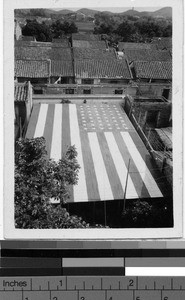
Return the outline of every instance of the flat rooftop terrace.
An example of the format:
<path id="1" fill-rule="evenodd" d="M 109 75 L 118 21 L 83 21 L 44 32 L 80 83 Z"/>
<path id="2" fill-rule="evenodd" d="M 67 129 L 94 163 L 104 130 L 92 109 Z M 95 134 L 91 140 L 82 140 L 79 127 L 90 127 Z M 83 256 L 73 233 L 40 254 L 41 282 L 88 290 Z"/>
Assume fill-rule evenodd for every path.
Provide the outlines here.
<path id="1" fill-rule="evenodd" d="M 159 175 L 146 148 L 123 109 L 119 103 L 105 103 L 102 101 L 91 103 L 86 104 L 77 102 L 72 104 L 51 103 L 34 103 L 32 112 L 26 135 L 27 138 L 38 137 L 44 136 L 46 140 L 46 145 L 48 157 L 59 160 L 70 145 L 75 145 L 78 153 L 77 160 L 80 165 L 79 180 L 77 185 L 72 188 L 71 195 L 69 202 L 81 202 L 107 200 L 117 200 L 124 199 L 125 188 L 128 174 L 128 179 L 126 191 L 126 199 L 130 199 L 164 197 L 157 183 Z M 129 172 L 128 170 L 129 160 L 130 161 Z"/>

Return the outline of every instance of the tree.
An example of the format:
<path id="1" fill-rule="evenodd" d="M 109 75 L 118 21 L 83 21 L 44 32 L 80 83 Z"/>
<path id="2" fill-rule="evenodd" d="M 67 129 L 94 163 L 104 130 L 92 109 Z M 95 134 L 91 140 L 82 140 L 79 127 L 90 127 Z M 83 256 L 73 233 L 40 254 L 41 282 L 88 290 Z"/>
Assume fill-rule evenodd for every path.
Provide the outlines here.
<path id="1" fill-rule="evenodd" d="M 74 146 L 69 147 L 65 155 L 57 162 L 47 158 L 47 153 L 45 147 L 45 139 L 42 137 L 32 139 L 22 138 L 17 141 L 17 149 L 15 157 L 15 226 L 18 228 L 85 228 L 90 226 L 79 217 L 75 216 L 70 216 L 66 209 L 62 205 L 66 202 L 69 197 L 69 186 L 72 185 L 77 184 L 78 178 L 79 166 L 77 162 L 77 153 Z M 50 198 L 60 199 L 61 204 L 54 207 L 50 202 Z"/>
<path id="2" fill-rule="evenodd" d="M 119 35 L 123 38 L 122 41 L 127 42 L 131 41 L 130 40 L 130 36 L 136 32 L 136 29 L 133 23 L 126 21 L 123 22 L 119 25 L 115 31 L 115 33 Z"/>
<path id="3" fill-rule="evenodd" d="M 22 28 L 22 34 L 26 36 L 33 36 L 35 37 L 37 41 L 48 42 L 49 42 L 53 39 L 52 38 L 50 27 L 43 23 L 41 24 L 39 23 L 35 20 L 27 20 L 27 24 Z"/>
<path id="4" fill-rule="evenodd" d="M 51 27 L 51 31 L 54 38 L 58 38 L 62 37 L 63 34 L 70 34 L 78 32 L 78 29 L 74 22 L 68 23 L 70 22 L 64 21 L 62 24 L 58 19 L 57 21 L 52 23 Z"/>

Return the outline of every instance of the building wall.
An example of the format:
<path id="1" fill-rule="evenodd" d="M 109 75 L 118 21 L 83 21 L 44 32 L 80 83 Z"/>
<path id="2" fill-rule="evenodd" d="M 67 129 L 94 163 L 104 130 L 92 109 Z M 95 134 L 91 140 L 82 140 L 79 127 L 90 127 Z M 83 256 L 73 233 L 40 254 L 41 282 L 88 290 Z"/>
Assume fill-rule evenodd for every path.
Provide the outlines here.
<path id="1" fill-rule="evenodd" d="M 70 89 L 74 90 L 74 94 L 80 95 L 81 94 L 85 94 L 84 90 L 85 91 L 89 91 L 90 94 L 95 95 L 108 94 L 115 95 L 115 91 L 122 91 L 123 96 L 124 95 L 130 93 L 130 94 L 135 96 L 136 90 L 137 89 L 126 85 L 116 84 L 113 85 L 107 84 L 90 85 L 86 84 L 82 85 L 76 84 L 71 84 L 67 85 L 63 84 L 48 84 L 46 85 L 39 85 L 38 89 L 42 90 L 43 95 L 44 94 L 67 94 L 66 90 Z M 34 89 L 36 90 L 37 88 L 35 85 Z"/>
<path id="2" fill-rule="evenodd" d="M 22 35 L 22 30 L 17 20 L 15 20 L 14 23 L 14 36 L 15 40 L 19 40 L 19 39 Z"/>
<path id="3" fill-rule="evenodd" d="M 137 115 L 138 113 L 139 112 L 142 116 L 142 117 L 139 117 L 141 126 L 144 126 L 145 123 L 149 123 L 150 119 L 150 113 L 151 115 L 153 111 L 154 112 L 156 113 L 156 122 L 155 127 L 157 128 L 164 127 L 168 127 L 171 113 L 171 104 L 166 102 L 162 102 L 162 103 L 155 102 L 151 103 L 146 101 L 147 102 L 141 103 L 134 103 L 133 106 L 133 111 L 137 111 Z M 144 113 L 144 117 L 143 117 L 143 113 Z"/>
<path id="4" fill-rule="evenodd" d="M 30 83 L 30 82 L 27 83 L 28 87 L 28 91 L 27 100 L 25 101 L 18 101 L 14 102 L 15 118 L 15 139 L 17 139 L 19 137 L 20 133 L 20 127 L 22 128 L 23 132 L 26 130 L 30 117 L 32 109 L 33 104 L 32 95 L 32 87 Z"/>
<path id="5" fill-rule="evenodd" d="M 138 84 L 137 94 L 139 95 L 140 94 L 144 96 L 145 95 L 151 95 L 157 97 L 161 97 L 164 89 L 170 89 L 169 97 L 168 100 L 172 100 L 172 88 L 171 84 L 167 83 L 157 83 L 145 84 L 139 83 L 141 84 Z"/>

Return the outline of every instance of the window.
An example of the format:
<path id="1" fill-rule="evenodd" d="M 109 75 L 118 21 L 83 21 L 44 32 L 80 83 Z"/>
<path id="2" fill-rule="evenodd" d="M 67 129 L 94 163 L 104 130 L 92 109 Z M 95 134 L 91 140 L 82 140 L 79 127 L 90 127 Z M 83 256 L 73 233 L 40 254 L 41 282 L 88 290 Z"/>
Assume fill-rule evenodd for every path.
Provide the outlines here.
<path id="1" fill-rule="evenodd" d="M 163 89 L 162 96 L 167 99 L 169 98 L 170 89 Z"/>
<path id="2" fill-rule="evenodd" d="M 83 92 L 83 94 L 91 94 L 91 90 L 89 89 L 84 89 Z"/>
<path id="3" fill-rule="evenodd" d="M 94 79 L 82 79 L 82 84 L 93 84 L 94 83 Z"/>
<path id="4" fill-rule="evenodd" d="M 65 92 L 65 94 L 74 94 L 74 89 L 66 89 Z"/>
<path id="5" fill-rule="evenodd" d="M 123 90 L 121 89 L 119 90 L 118 88 L 116 91 L 115 89 L 115 94 L 123 94 Z"/>

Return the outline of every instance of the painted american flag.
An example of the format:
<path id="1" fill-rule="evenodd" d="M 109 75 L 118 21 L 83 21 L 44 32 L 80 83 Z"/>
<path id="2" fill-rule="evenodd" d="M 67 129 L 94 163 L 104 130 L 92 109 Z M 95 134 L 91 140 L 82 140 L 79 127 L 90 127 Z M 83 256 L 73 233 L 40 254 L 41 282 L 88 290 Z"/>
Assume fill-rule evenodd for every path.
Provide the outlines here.
<path id="1" fill-rule="evenodd" d="M 78 184 L 72 188 L 71 196 L 69 200 L 71 202 L 96 201 L 105 200 L 123 199 L 125 190 L 127 174 L 128 178 L 126 193 L 126 199 L 150 198 L 157 197 L 163 197 L 160 189 L 156 181 L 156 175 L 155 168 L 151 161 L 151 157 L 123 109 L 119 103 L 93 102 L 89 104 L 82 103 L 72 104 L 46 103 L 34 104 L 26 135 L 27 138 L 44 136 L 46 140 L 46 144 L 48 156 L 56 160 L 60 159 L 70 145 L 75 145 L 78 153 L 77 160 L 81 167 L 80 170 Z M 129 171 L 128 173 L 128 166 L 130 160 Z"/>

